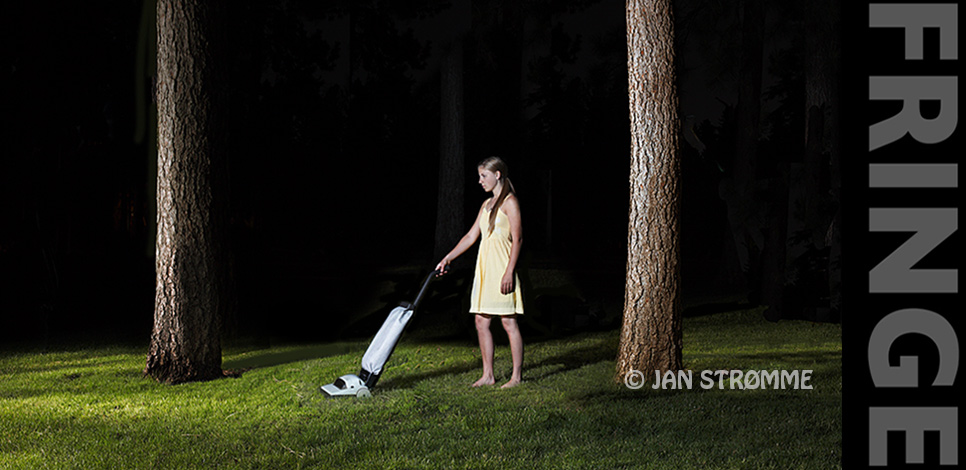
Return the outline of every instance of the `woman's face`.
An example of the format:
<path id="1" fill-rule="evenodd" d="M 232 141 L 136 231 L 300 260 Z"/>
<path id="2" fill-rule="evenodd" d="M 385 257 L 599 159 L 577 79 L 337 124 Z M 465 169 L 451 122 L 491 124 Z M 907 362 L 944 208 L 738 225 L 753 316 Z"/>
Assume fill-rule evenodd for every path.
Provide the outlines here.
<path id="1" fill-rule="evenodd" d="M 491 192 L 495 187 L 497 183 L 498 179 L 498 174 L 484 168 L 478 168 L 479 176 L 479 183 L 486 192 Z"/>

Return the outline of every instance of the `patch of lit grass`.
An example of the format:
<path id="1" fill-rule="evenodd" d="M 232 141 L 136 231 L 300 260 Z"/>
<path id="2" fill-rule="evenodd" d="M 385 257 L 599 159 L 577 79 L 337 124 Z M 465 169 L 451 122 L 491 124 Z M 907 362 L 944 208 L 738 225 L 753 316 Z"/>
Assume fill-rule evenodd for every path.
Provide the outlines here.
<path id="1" fill-rule="evenodd" d="M 468 387 L 479 375 L 478 347 L 471 341 L 437 342 L 401 341 L 371 399 L 326 399 L 317 388 L 343 374 L 357 372 L 365 342 L 225 351 L 225 368 L 248 369 L 241 377 L 175 386 L 160 385 L 141 376 L 146 350 L 129 347 L 101 347 L 49 353 L 0 352 L 0 468 L 335 468 L 352 466 L 386 468 L 751 468 L 838 468 L 841 451 L 841 349 L 840 326 L 795 321 L 766 323 L 758 311 L 741 311 L 685 319 L 685 366 L 690 369 L 812 370 L 812 390 L 704 390 L 696 384 L 693 390 L 631 390 L 614 381 L 617 332 L 600 332 L 526 344 L 525 384 L 510 390 Z M 504 345 L 497 350 L 498 379 L 508 379 L 510 353 Z"/>

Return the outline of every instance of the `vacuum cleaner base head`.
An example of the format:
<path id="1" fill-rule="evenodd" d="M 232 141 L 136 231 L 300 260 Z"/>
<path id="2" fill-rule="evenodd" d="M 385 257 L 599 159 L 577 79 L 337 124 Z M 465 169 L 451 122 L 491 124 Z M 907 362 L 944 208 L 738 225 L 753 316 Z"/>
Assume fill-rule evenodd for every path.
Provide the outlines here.
<path id="1" fill-rule="evenodd" d="M 364 381 L 354 374 L 348 374 L 342 376 L 331 384 L 324 385 L 320 388 L 328 397 L 349 396 L 353 396 L 361 398 L 371 396 L 370 390 Z"/>

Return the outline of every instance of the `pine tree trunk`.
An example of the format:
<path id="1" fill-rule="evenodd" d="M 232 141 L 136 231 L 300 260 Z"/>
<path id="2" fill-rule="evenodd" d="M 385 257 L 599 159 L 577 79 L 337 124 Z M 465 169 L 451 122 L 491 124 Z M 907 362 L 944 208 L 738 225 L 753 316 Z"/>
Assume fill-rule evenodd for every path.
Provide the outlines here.
<path id="1" fill-rule="evenodd" d="M 155 317 L 145 373 L 161 382 L 172 383 L 211 379 L 222 375 L 219 318 L 223 281 L 219 262 L 217 197 L 215 176 L 221 162 L 215 142 L 215 123 L 212 86 L 209 3 L 205 0 L 160 0 L 158 4 L 158 78 L 159 136 L 157 185 L 158 225 L 156 248 L 156 284 Z"/>
<path id="2" fill-rule="evenodd" d="M 680 189 L 679 184 L 680 162 L 678 148 L 679 122 L 677 115 L 678 102 L 675 86 L 673 20 L 670 0 L 627 0 L 627 25 L 629 93 L 631 126 L 630 206 L 628 230 L 628 251 L 624 311 L 617 364 L 616 380 L 621 380 L 632 370 L 642 371 L 647 378 L 655 370 L 680 370 L 682 366 L 682 312 L 680 288 Z"/>
<path id="3" fill-rule="evenodd" d="M 434 262 L 443 258 L 460 239 L 465 229 L 464 212 L 464 181 L 465 176 L 464 137 L 463 77 L 462 41 L 454 38 L 441 64 L 441 87 L 440 110 L 441 114 L 440 143 L 440 158 L 435 239 Z"/>

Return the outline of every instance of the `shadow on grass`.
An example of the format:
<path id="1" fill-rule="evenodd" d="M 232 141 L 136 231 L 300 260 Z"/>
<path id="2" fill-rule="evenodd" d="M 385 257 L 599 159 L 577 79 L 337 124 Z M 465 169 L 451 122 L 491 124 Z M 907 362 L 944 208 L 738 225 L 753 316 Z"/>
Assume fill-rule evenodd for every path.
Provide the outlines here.
<path id="1" fill-rule="evenodd" d="M 720 352 L 714 351 L 703 353 L 692 353 L 686 354 L 686 358 L 689 362 L 710 357 L 716 358 L 716 363 L 728 362 L 720 365 L 719 369 L 745 369 L 749 368 L 748 364 L 760 363 L 764 361 L 770 363 L 809 364 L 824 367 L 835 365 L 841 367 L 841 351 L 813 351 L 802 351 L 788 352 L 784 351 L 740 354 L 732 354 L 725 356 Z"/>
<path id="2" fill-rule="evenodd" d="M 542 380 L 555 375 L 578 369 L 585 366 L 603 361 L 615 360 L 617 352 L 617 345 L 615 341 L 609 339 L 600 341 L 590 345 L 574 349 L 565 348 L 560 353 L 536 362 L 524 363 L 524 373 L 528 381 Z M 478 357 L 476 359 L 447 367 L 429 370 L 425 372 L 399 375 L 391 373 L 391 363 L 387 364 L 387 370 L 392 377 L 387 377 L 377 384 L 377 388 L 385 391 L 410 388 L 416 384 L 425 380 L 446 376 L 454 376 L 481 369 Z M 549 367 L 553 369 L 549 371 L 543 370 Z"/>
<path id="3" fill-rule="evenodd" d="M 246 370 L 248 369 L 270 367 L 291 363 L 352 353 L 360 351 L 358 345 L 354 343 L 334 343 L 332 344 L 314 345 L 301 347 L 279 352 L 267 351 L 263 353 L 256 352 L 249 356 L 225 361 L 222 366 L 226 369 Z"/>
<path id="4" fill-rule="evenodd" d="M 617 356 L 617 345 L 615 341 L 606 340 L 576 349 L 568 349 L 560 353 L 537 362 L 524 365 L 524 372 L 529 380 L 539 380 L 578 369 L 582 367 L 604 361 L 614 360 Z M 559 366 L 547 372 L 537 373 L 540 369 L 553 366 Z"/>
<path id="5" fill-rule="evenodd" d="M 459 375 L 474 370 L 478 370 L 481 366 L 475 361 L 471 363 L 466 362 L 444 368 L 431 370 L 426 372 L 413 374 L 408 374 L 392 378 L 378 384 L 377 387 L 382 390 L 390 390 L 412 388 L 415 384 L 428 379 L 450 375 Z"/>
<path id="6" fill-rule="evenodd" d="M 38 373 L 42 374 L 63 371 L 74 371 L 95 369 L 112 366 L 118 364 L 126 362 L 120 359 L 92 362 L 92 357 L 83 357 L 85 358 L 67 359 L 59 360 L 49 363 L 37 365 L 19 366 L 10 370 L 4 370 L 0 371 L 0 378 L 5 375 L 31 373 Z M 84 361 L 83 364 L 78 362 Z"/>

